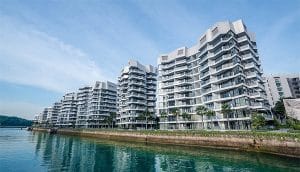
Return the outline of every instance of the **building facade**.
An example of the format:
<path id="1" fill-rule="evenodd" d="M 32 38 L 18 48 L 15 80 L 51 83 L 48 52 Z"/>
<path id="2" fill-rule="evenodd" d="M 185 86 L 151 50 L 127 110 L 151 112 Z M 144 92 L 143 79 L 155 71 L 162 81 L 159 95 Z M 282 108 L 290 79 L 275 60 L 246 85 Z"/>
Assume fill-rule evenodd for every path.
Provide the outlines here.
<path id="1" fill-rule="evenodd" d="M 56 126 L 58 121 L 58 117 L 61 107 L 61 102 L 55 102 L 51 108 L 50 106 L 47 110 L 47 121 L 50 126 Z"/>
<path id="2" fill-rule="evenodd" d="M 61 108 L 59 112 L 58 120 L 57 125 L 60 127 L 75 127 L 76 120 L 77 116 L 77 97 L 76 93 L 72 92 L 74 93 L 68 93 L 64 95 L 62 100 L 61 103 Z"/>
<path id="3" fill-rule="evenodd" d="M 153 121 L 148 122 L 139 118 L 142 115 L 147 112 L 155 115 L 156 90 L 156 85 L 157 69 L 150 65 L 145 66 L 136 61 L 131 60 L 125 68 L 121 71 L 121 75 L 118 79 L 118 106 L 117 125 L 122 128 L 142 128 L 146 126 L 152 127 L 154 123 Z"/>
<path id="4" fill-rule="evenodd" d="M 274 75 L 269 75 L 265 77 L 264 76 L 266 90 L 269 103 L 271 106 L 275 106 L 276 102 L 281 98 L 300 98 L 300 79 L 299 81 L 300 74 L 272 74 Z"/>
<path id="5" fill-rule="evenodd" d="M 270 120 L 268 103 L 262 78 L 262 73 L 261 63 L 258 54 L 254 34 L 248 31 L 247 28 L 241 20 L 233 22 L 221 22 L 217 23 L 201 36 L 197 44 L 190 48 L 182 47 L 168 54 L 162 55 L 158 58 L 158 82 L 157 105 L 157 115 L 160 116 L 160 127 L 163 129 L 186 129 L 184 128 L 196 129 L 204 127 L 218 129 L 250 129 L 251 112 L 256 111 L 263 114 Z M 202 105 L 215 112 L 215 116 L 210 118 L 204 116 L 203 119 L 195 114 L 196 106 Z M 232 111 L 228 117 L 221 113 L 221 106 L 226 103 L 231 107 Z M 176 116 L 174 112 L 175 109 L 180 111 L 180 114 L 185 113 L 191 114 L 189 121 L 181 116 Z M 168 115 L 163 118 L 162 114 Z"/>
<path id="6" fill-rule="evenodd" d="M 88 116 L 87 120 L 88 128 L 100 128 L 105 127 L 109 124 L 105 121 L 106 118 L 110 116 L 111 113 L 116 113 L 117 111 L 117 105 L 116 107 L 117 101 L 117 87 L 115 83 L 109 82 L 101 82 L 97 81 L 91 91 L 88 103 Z"/>
<path id="7" fill-rule="evenodd" d="M 48 117 L 49 109 L 52 107 L 46 107 L 48 108 L 44 108 L 43 110 L 39 115 L 38 119 L 38 123 L 43 124 L 47 124 L 48 122 Z"/>
<path id="8" fill-rule="evenodd" d="M 293 98 L 300 98 L 300 74 L 295 75 L 294 77 L 288 78 L 289 87 L 290 87 Z"/>
<path id="9" fill-rule="evenodd" d="M 93 87 L 86 87 L 80 88 L 77 94 L 77 115 L 76 126 L 79 128 L 99 128 L 106 127 L 108 123 L 104 120 L 112 113 L 116 113 L 116 99 L 117 91 L 116 84 L 109 82 L 103 82 L 97 81 Z"/>
<path id="10" fill-rule="evenodd" d="M 79 89 L 77 93 L 77 111 L 76 126 L 82 128 L 82 127 L 87 128 L 88 124 L 88 103 L 90 98 L 91 90 L 92 92 L 92 87 L 88 86 L 80 88 Z"/>

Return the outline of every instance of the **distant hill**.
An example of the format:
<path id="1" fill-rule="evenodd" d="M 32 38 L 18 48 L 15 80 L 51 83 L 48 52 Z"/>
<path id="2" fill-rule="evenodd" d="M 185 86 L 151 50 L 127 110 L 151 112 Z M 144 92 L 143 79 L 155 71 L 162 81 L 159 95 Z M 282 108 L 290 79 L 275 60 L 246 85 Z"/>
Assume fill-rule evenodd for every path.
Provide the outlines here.
<path id="1" fill-rule="evenodd" d="M 3 126 L 30 126 L 32 125 L 32 121 L 17 117 L 9 116 L 0 115 L 0 127 Z"/>

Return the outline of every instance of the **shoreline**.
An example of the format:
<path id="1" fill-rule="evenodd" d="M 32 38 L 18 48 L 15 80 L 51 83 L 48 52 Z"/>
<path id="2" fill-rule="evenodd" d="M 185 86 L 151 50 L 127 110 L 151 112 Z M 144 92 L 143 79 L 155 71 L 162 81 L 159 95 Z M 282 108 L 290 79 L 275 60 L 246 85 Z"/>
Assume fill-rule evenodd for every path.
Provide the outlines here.
<path id="1" fill-rule="evenodd" d="M 210 132 L 203 132 L 206 134 L 195 134 L 187 132 L 181 132 L 184 134 L 180 135 L 175 132 L 170 131 L 158 132 L 148 133 L 150 132 L 145 131 L 103 130 L 75 129 L 58 129 L 57 132 L 58 134 L 84 137 L 97 138 L 118 141 L 134 142 L 145 143 L 157 144 L 170 145 L 175 145 L 189 147 L 207 147 L 216 149 L 231 150 L 236 150 L 256 152 L 260 152 L 277 155 L 292 157 L 296 158 L 300 158 L 300 141 L 298 137 L 294 138 L 282 137 L 269 137 L 249 135 L 234 135 L 226 133 L 210 134 Z M 47 128 L 33 128 L 33 131 L 38 131 L 47 132 Z"/>

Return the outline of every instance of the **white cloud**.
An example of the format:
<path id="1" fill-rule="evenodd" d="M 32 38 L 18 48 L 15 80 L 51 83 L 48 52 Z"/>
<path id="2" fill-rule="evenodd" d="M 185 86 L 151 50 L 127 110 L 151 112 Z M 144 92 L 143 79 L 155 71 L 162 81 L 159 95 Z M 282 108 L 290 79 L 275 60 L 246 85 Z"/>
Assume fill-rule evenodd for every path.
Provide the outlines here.
<path id="1" fill-rule="evenodd" d="M 91 84 L 97 80 L 105 80 L 104 74 L 102 72 L 89 55 L 74 47 L 65 43 L 59 39 L 37 30 L 30 26 L 5 16 L 0 16 L 0 21 L 1 25 L 0 30 L 0 80 L 13 83 L 28 85 L 59 92 L 73 91 L 84 84 Z"/>

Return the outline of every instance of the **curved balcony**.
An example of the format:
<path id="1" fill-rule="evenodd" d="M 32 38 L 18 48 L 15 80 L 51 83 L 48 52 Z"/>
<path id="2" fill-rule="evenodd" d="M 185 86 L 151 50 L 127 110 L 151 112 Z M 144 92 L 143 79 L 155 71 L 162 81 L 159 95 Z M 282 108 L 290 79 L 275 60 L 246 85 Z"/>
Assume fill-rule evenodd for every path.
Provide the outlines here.
<path id="1" fill-rule="evenodd" d="M 180 81 L 176 81 L 174 82 L 174 86 L 177 85 L 175 86 L 182 85 L 190 84 L 193 82 L 191 81 L 185 80 L 181 80 Z"/>
<path id="2" fill-rule="evenodd" d="M 183 66 L 179 67 L 176 67 L 174 70 L 174 72 L 183 71 L 185 71 L 189 69 L 188 66 Z"/>
<path id="3" fill-rule="evenodd" d="M 213 50 L 217 48 L 221 45 L 230 41 L 231 40 L 235 40 L 237 43 L 237 41 L 232 34 L 230 37 L 224 37 L 219 40 L 219 42 L 211 46 L 210 50 Z"/>
<path id="4" fill-rule="evenodd" d="M 223 91 L 232 89 L 243 86 L 244 85 L 246 84 L 242 83 L 236 84 L 234 83 L 230 83 L 232 84 L 227 84 L 223 86 L 212 89 L 212 93 L 217 93 Z"/>
<path id="5" fill-rule="evenodd" d="M 130 94 L 129 94 L 125 97 L 129 97 L 127 98 L 132 97 L 141 98 L 145 99 L 147 97 L 143 94 L 138 94 L 132 93 Z"/>
<path id="6" fill-rule="evenodd" d="M 217 75 L 227 70 L 233 69 L 234 67 L 239 66 L 244 67 L 239 63 L 235 63 L 235 64 L 231 62 L 232 63 L 227 63 L 222 65 L 222 66 L 219 67 L 214 69 L 213 71 L 212 69 L 211 75 Z"/>
<path id="7" fill-rule="evenodd" d="M 134 73 L 141 74 L 145 75 L 145 72 L 141 70 L 134 69 L 130 69 L 128 72 L 128 74 Z"/>
<path id="8" fill-rule="evenodd" d="M 222 46 L 222 47 L 215 52 L 214 53 L 215 58 L 216 57 L 227 51 L 231 50 L 232 48 L 237 47 L 236 44 L 232 44 L 232 45 L 229 46 L 229 45 Z"/>
<path id="9" fill-rule="evenodd" d="M 173 63 L 167 64 L 160 64 L 162 70 L 164 70 L 172 68 L 176 65 L 173 61 Z"/>
<path id="10" fill-rule="evenodd" d="M 162 75 L 169 75 L 173 73 L 174 73 L 174 69 L 170 70 L 164 70 L 160 72 L 158 72 Z"/>

